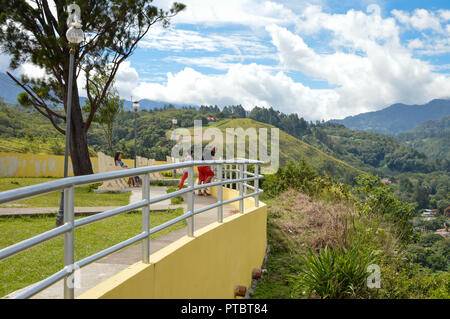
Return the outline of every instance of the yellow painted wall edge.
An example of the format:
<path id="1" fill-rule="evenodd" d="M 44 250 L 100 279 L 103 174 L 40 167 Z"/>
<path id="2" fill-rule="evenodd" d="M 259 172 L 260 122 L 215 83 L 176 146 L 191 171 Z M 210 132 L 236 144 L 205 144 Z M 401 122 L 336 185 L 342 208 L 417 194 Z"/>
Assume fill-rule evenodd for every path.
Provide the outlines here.
<path id="1" fill-rule="evenodd" d="M 167 299 L 234 298 L 234 289 L 236 285 L 242 285 L 248 287 L 251 283 L 253 269 L 261 267 L 265 255 L 267 242 L 267 206 L 261 201 L 259 207 L 255 207 L 254 200 L 250 198 L 245 200 L 244 207 L 245 214 L 236 214 L 225 218 L 223 223 L 216 222 L 195 232 L 195 237 L 191 238 L 186 236 L 170 244 L 164 248 L 151 255 L 150 265 L 139 262 L 134 264 L 81 295 L 79 299 Z M 227 200 L 238 196 L 238 191 L 224 188 L 223 199 Z M 217 195 L 217 188 L 209 189 L 213 195 Z M 238 207 L 238 201 L 233 206 Z"/>
<path id="2" fill-rule="evenodd" d="M 0 152 L 0 177 L 53 177 L 57 178 L 64 177 L 64 156 L 39 154 L 19 153 L 10 153 Z M 91 157 L 91 162 L 93 167 L 94 173 L 98 173 L 98 158 L 94 157 Z M 134 159 L 123 159 L 123 162 L 131 168 L 134 168 Z M 69 176 L 73 176 L 73 171 L 71 162 L 69 156 Z M 166 162 L 157 160 L 156 165 L 168 164 Z"/>

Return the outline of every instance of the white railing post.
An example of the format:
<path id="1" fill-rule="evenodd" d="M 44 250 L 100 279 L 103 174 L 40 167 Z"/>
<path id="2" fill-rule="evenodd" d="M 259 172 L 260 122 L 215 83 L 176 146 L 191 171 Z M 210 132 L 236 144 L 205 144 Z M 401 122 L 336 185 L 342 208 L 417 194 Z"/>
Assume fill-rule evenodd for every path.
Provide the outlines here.
<path id="1" fill-rule="evenodd" d="M 244 178 L 247 178 L 248 177 L 247 172 L 247 164 L 245 164 L 243 165 L 244 173 Z M 246 195 L 248 192 L 247 185 L 246 187 L 247 183 L 248 182 L 244 182 L 244 194 Z"/>
<path id="2" fill-rule="evenodd" d="M 220 206 L 218 206 L 217 219 L 218 222 L 221 223 L 223 222 L 223 204 L 222 206 L 223 198 L 223 185 L 218 185 L 218 203 L 220 203 Z M 217 166 L 217 172 L 218 180 L 220 183 L 223 179 L 223 171 L 222 164 Z"/>
<path id="3" fill-rule="evenodd" d="M 259 207 L 259 178 L 256 178 L 254 181 L 255 193 L 256 191 L 255 200 L 255 206 L 258 207 Z M 255 170 L 254 168 L 255 177 L 258 177 L 259 173 L 259 165 L 257 164 L 255 164 Z"/>
<path id="4" fill-rule="evenodd" d="M 142 208 L 142 231 L 147 234 L 147 237 L 142 240 L 142 263 L 150 263 L 150 236 L 149 232 L 150 228 L 150 206 L 149 204 Z M 148 172 L 144 177 L 142 183 L 142 199 L 148 201 L 149 201 L 150 197 L 150 180 Z"/>
<path id="5" fill-rule="evenodd" d="M 64 234 L 64 266 L 69 268 L 69 274 L 64 277 L 64 299 L 74 299 L 75 276 L 74 261 L 74 186 L 64 190 L 64 224 L 70 223 L 71 227 L 71 230 Z"/>
<path id="6" fill-rule="evenodd" d="M 194 234 L 194 214 L 193 216 L 194 211 L 194 198 L 195 194 L 194 187 L 195 180 L 194 175 L 194 166 L 190 166 L 192 167 L 189 167 L 188 176 L 188 180 L 190 191 L 188 194 L 188 210 L 192 215 L 192 217 L 188 218 L 187 220 L 188 228 L 187 226 L 188 232 L 188 236 L 193 238 Z"/>
<path id="7" fill-rule="evenodd" d="M 242 215 L 244 212 L 244 200 L 245 199 L 241 198 L 239 202 L 239 210 Z M 242 179 L 244 175 L 243 166 L 244 168 L 243 164 L 240 164 L 238 165 L 239 169 L 239 179 Z M 241 180 L 238 184 L 239 188 L 239 196 L 241 197 L 243 197 L 243 183 Z"/>
<path id="8" fill-rule="evenodd" d="M 231 163 L 229 166 L 229 180 L 232 180 L 233 178 L 233 171 L 232 173 L 233 166 Z M 233 184 L 234 183 L 230 182 L 229 187 L 231 189 L 233 189 Z"/>

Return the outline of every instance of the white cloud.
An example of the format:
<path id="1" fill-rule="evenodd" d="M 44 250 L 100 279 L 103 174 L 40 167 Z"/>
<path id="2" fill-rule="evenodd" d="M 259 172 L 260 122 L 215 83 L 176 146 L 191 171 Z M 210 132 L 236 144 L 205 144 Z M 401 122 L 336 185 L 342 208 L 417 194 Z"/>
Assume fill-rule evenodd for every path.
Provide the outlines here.
<path id="1" fill-rule="evenodd" d="M 133 94 L 133 91 L 136 87 L 138 85 L 139 77 L 138 73 L 135 68 L 131 67 L 131 61 L 125 61 L 120 65 L 115 78 L 115 87 L 118 91 L 120 96 L 125 99 L 129 100 Z"/>
<path id="2" fill-rule="evenodd" d="M 294 12 L 282 4 L 271 1 L 245 0 L 221 0 L 217 1 L 191 0 L 185 0 L 181 2 L 187 5 L 186 9 L 172 20 L 174 24 L 179 24 L 183 23 L 199 25 L 199 24 L 215 26 L 225 25 L 229 24 L 244 25 L 256 28 L 262 28 L 269 24 L 274 24 L 285 25 L 293 23 L 297 18 Z M 164 8 L 169 8 L 173 0 L 160 0 L 155 2 L 155 5 Z"/>
<path id="3" fill-rule="evenodd" d="M 375 42 L 380 41 L 384 42 L 388 41 L 394 44 L 399 43 L 399 29 L 394 19 L 390 18 L 383 19 L 379 14 L 381 9 L 375 4 L 369 6 L 368 10 L 369 14 L 351 9 L 345 14 L 330 14 L 323 12 L 321 7 L 317 6 L 307 6 L 301 16 L 301 18 L 296 25 L 296 30 L 298 33 L 308 35 L 317 33 L 323 30 L 331 32 L 333 37 L 333 41 L 332 45 L 336 47 L 351 47 L 357 49 L 364 49 L 368 46 L 370 46 Z"/>
<path id="4" fill-rule="evenodd" d="M 189 66 L 193 66 L 204 67 L 213 69 L 217 70 L 226 71 L 236 63 L 242 63 L 246 60 L 261 59 L 267 59 L 278 60 L 277 55 L 274 53 L 267 54 L 253 55 L 242 55 L 222 54 L 218 56 L 194 57 L 189 57 L 171 56 L 164 59 L 166 61 L 170 62 L 174 62 L 185 65 Z M 276 66 L 261 66 L 269 70 L 275 70 L 280 68 Z"/>
<path id="5" fill-rule="evenodd" d="M 218 52 L 227 48 L 240 55 L 244 51 L 250 53 L 263 53 L 269 50 L 256 36 L 249 34 L 245 34 L 241 31 L 237 34 L 230 34 L 208 33 L 196 31 L 171 28 L 167 29 L 160 27 L 151 28 L 144 39 L 139 42 L 139 47 L 146 49 L 149 48 L 164 51 L 180 52 L 191 51 L 195 51 Z"/>
<path id="6" fill-rule="evenodd" d="M 429 29 L 442 34 L 443 30 L 439 16 L 432 12 L 424 9 L 417 9 L 411 14 L 404 11 L 398 10 L 392 10 L 391 14 L 392 13 L 400 23 L 404 24 L 417 30 L 422 31 Z M 441 13 L 441 16 L 445 16 L 448 14 L 444 12 L 445 13 Z"/>
<path id="7" fill-rule="evenodd" d="M 254 64 L 248 65 L 235 64 L 224 75 L 204 75 L 188 67 L 176 74 L 168 73 L 166 84 L 150 83 L 141 83 L 134 92 L 140 98 L 168 101 L 174 103 L 199 104 L 215 104 L 220 105 L 241 104 L 248 109 L 256 105 L 263 106 L 272 106 L 282 109 L 286 112 L 292 113 L 301 111 L 302 116 L 309 118 L 322 118 L 322 114 L 339 115 L 333 111 L 339 97 L 331 90 L 314 90 L 294 81 L 282 72 L 273 74 L 262 66 Z"/>
<path id="8" fill-rule="evenodd" d="M 425 46 L 423 42 L 419 39 L 415 38 L 417 39 L 410 40 L 408 43 L 408 48 L 413 49 L 419 49 L 424 47 Z"/>
<path id="9" fill-rule="evenodd" d="M 443 21 L 450 21 L 450 10 L 438 10 L 440 16 Z"/>
<path id="10" fill-rule="evenodd" d="M 339 86 L 334 91 L 339 97 L 337 107 L 342 110 L 342 115 L 372 110 L 400 101 L 408 103 L 424 103 L 450 90 L 450 83 L 449 78 L 441 74 L 434 74 L 429 64 L 420 60 L 412 58 L 410 51 L 400 46 L 395 42 L 382 45 L 373 42 L 365 42 L 363 48 L 365 56 L 337 52 L 333 54 L 318 54 L 312 48 L 308 47 L 300 36 L 296 35 L 284 28 L 271 25 L 268 29 L 279 52 L 280 60 L 287 68 L 297 70 L 309 76 L 326 80 L 330 84 Z M 360 38 L 357 34 L 354 43 L 359 43 Z"/>

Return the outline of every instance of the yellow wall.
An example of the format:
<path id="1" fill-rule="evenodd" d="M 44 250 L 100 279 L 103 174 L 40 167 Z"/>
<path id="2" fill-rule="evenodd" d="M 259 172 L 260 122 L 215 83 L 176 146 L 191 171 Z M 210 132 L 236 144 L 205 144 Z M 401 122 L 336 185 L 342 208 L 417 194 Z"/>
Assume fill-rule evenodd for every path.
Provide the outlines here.
<path id="1" fill-rule="evenodd" d="M 64 156 L 18 153 L 8 153 L 0 152 L 0 176 L 5 177 L 64 177 Z M 91 157 L 91 161 L 93 168 L 95 174 L 98 170 L 98 158 Z M 134 159 L 123 159 L 123 162 L 131 168 L 134 168 Z M 73 171 L 69 156 L 69 176 L 73 176 Z"/>
<path id="2" fill-rule="evenodd" d="M 266 227 L 267 209 L 265 204 L 261 202 L 259 207 L 255 208 L 253 198 L 245 201 L 245 214 L 236 214 L 226 218 L 223 223 L 214 223 L 195 232 L 195 237 L 191 238 L 186 236 L 172 243 L 150 256 L 150 264 L 136 263 L 78 297 L 82 299 L 113 298 L 127 299 L 132 298 L 190 299 L 205 298 L 234 298 L 234 289 L 236 285 L 242 285 L 247 287 L 251 284 L 253 268 L 261 268 L 265 253 L 267 241 L 266 234 Z M 224 200 L 238 196 L 238 192 L 230 189 L 224 189 Z"/>

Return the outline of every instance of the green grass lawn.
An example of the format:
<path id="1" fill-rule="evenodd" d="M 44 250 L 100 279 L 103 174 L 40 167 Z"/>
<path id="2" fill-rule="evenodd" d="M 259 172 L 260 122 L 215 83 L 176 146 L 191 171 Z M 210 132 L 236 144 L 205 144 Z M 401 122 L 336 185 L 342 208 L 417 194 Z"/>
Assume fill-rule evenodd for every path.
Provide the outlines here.
<path id="1" fill-rule="evenodd" d="M 128 205 L 131 192 L 125 193 L 108 193 L 96 194 L 90 185 L 81 186 L 75 188 L 75 206 L 82 207 L 122 206 Z M 19 204 L 26 205 L 22 207 L 59 207 L 61 192 L 58 191 L 15 202 L 2 205 L 0 207 L 11 207 L 7 204 Z M 28 186 L 41 183 L 57 180 L 57 178 L 8 178 L 0 178 L 0 191 L 4 191 Z"/>
<path id="2" fill-rule="evenodd" d="M 4 260 L 0 261 L 0 297 L 39 281 L 60 270 L 63 266 L 63 235 L 53 239 Z M 75 260 L 79 260 L 116 244 L 138 234 L 142 231 L 142 216 L 140 212 L 133 212 L 117 216 L 75 229 Z M 55 216 L 40 217 L 0 218 L 0 249 L 6 247 L 54 228 Z M 183 214 L 183 209 L 158 212 L 151 212 L 150 225 L 154 227 Z M 183 221 L 155 234 L 150 238 L 155 238 L 177 229 L 184 228 L 187 222 Z"/>

